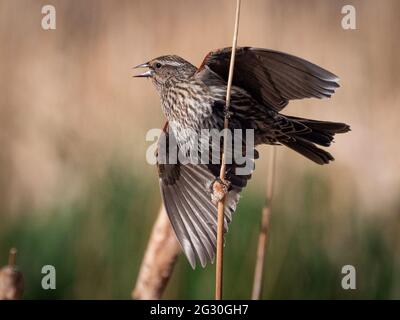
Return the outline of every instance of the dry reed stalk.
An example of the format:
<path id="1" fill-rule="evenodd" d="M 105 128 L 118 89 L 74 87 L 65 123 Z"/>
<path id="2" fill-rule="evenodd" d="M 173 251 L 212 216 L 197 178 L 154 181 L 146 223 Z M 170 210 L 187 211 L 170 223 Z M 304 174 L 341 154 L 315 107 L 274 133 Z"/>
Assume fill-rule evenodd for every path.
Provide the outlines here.
<path id="1" fill-rule="evenodd" d="M 134 290 L 132 292 L 132 298 L 134 299 L 149 300 L 160 299 L 170 278 L 178 256 L 181 251 L 181 249 L 175 235 L 164 207 L 162 206 L 159 213 L 151 234 L 141 266 Z"/>
<path id="2" fill-rule="evenodd" d="M 230 63 L 228 81 L 227 86 L 225 110 L 226 114 L 224 121 L 224 142 L 223 151 L 221 159 L 220 180 L 225 181 L 225 172 L 226 168 L 225 159 L 225 151 L 227 136 L 227 130 L 229 125 L 228 114 L 230 105 L 231 91 L 235 58 L 239 25 L 240 9 L 241 0 L 237 0 L 236 7 L 235 25 L 234 30 L 233 40 Z M 223 275 L 223 237 L 224 213 L 225 197 L 218 202 L 217 235 L 216 269 L 215 290 L 215 300 L 222 300 Z"/>
<path id="3" fill-rule="evenodd" d="M 268 242 L 269 231 L 269 227 L 273 194 L 275 179 L 276 148 L 277 147 L 271 147 L 270 157 L 269 162 L 267 174 L 267 179 L 266 194 L 265 203 L 262 211 L 262 215 L 258 242 L 256 262 L 255 269 L 253 286 L 252 295 L 252 300 L 260 300 L 262 293 L 262 289 L 264 274 L 264 268 L 266 249 Z"/>
<path id="4" fill-rule="evenodd" d="M 15 248 L 11 248 L 9 254 L 8 265 L 0 269 L 0 300 L 18 300 L 22 298 L 23 292 L 23 275 L 18 269 L 16 265 L 16 257 L 17 251 Z"/>

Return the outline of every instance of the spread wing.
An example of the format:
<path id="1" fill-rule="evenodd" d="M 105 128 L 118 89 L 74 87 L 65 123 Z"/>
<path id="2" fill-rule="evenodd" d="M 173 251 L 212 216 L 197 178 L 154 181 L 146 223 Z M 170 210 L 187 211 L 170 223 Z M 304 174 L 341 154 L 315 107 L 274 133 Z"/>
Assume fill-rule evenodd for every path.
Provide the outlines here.
<path id="1" fill-rule="evenodd" d="M 244 89 L 252 95 L 259 103 L 279 112 L 287 105 L 289 100 L 314 97 L 319 98 L 331 97 L 339 86 L 338 82 L 339 78 L 330 72 L 316 65 L 301 58 L 285 53 L 272 50 L 249 47 L 238 47 L 236 54 L 233 84 Z M 199 70 L 209 69 L 216 73 L 227 82 L 228 76 L 229 65 L 231 54 L 231 47 L 208 53 Z"/>
<path id="2" fill-rule="evenodd" d="M 191 265 L 194 269 L 198 260 L 203 268 L 209 260 L 213 262 L 215 257 L 217 236 L 217 207 L 212 203 L 209 188 L 209 184 L 214 181 L 219 172 L 219 165 L 189 164 L 168 164 L 162 163 L 158 163 L 158 168 L 160 188 L 163 201 L 169 218 L 178 240 Z M 225 206 L 224 230 L 226 233 L 239 199 L 239 194 L 251 176 L 234 176 L 229 171 L 226 177 L 230 178 L 232 186 L 227 196 Z M 162 151 L 166 154 L 168 160 L 168 147 Z M 168 132 L 163 132 L 164 138 L 168 139 Z M 160 154 L 162 148 L 159 144 L 158 153 Z"/>

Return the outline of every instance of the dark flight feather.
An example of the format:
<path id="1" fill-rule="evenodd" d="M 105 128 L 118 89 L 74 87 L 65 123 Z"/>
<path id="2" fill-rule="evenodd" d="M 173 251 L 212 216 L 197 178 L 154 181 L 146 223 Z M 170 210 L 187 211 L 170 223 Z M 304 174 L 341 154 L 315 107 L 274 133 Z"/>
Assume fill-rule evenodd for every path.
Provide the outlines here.
<path id="1" fill-rule="evenodd" d="M 237 49 L 236 56 L 233 80 L 233 84 L 244 89 L 255 99 L 261 104 L 278 112 L 282 110 L 288 103 L 288 100 L 308 98 L 312 97 L 319 98 L 330 97 L 339 86 L 338 82 L 339 78 L 330 72 L 312 63 L 298 57 L 282 52 L 266 49 L 262 49 L 250 47 L 241 47 Z M 229 64 L 231 53 L 231 48 L 225 48 L 214 52 L 210 52 L 205 58 L 199 71 L 207 67 L 227 81 L 228 77 Z"/>
<path id="2" fill-rule="evenodd" d="M 183 251 L 194 269 L 198 260 L 203 268 L 208 261 L 213 262 L 215 257 L 217 228 L 217 207 L 212 203 L 208 186 L 210 182 L 214 181 L 219 172 L 219 165 L 189 164 L 158 164 L 159 180 L 161 193 L 164 204 L 172 226 Z M 229 166 L 228 170 L 232 186 L 228 192 L 225 205 L 224 232 L 228 231 L 228 225 L 232 220 L 232 216 L 239 200 L 239 194 L 251 175 L 241 176 L 235 176 L 233 172 L 234 168 Z M 168 135 L 168 131 L 162 134 Z M 165 158 L 168 159 L 168 153 Z"/>

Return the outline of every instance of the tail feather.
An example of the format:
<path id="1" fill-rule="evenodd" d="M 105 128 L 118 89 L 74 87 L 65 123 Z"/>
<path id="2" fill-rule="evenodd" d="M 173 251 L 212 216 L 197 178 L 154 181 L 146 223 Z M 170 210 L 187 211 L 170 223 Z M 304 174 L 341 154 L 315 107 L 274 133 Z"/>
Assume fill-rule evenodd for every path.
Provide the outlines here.
<path id="1" fill-rule="evenodd" d="M 311 131 L 300 135 L 302 139 L 303 139 L 322 146 L 329 147 L 334 138 L 332 134 L 327 133 L 314 130 Z"/>
<path id="2" fill-rule="evenodd" d="M 334 160 L 333 156 L 328 152 L 317 147 L 312 143 L 307 141 L 300 138 L 298 138 L 294 141 L 280 142 L 295 151 L 299 153 L 318 164 L 322 165 L 324 164 L 328 164 L 329 162 Z"/>
<path id="3" fill-rule="evenodd" d="M 340 133 L 345 133 L 349 131 L 351 131 L 350 126 L 344 123 L 336 122 L 324 121 L 308 119 L 290 116 L 286 116 L 287 118 L 301 123 L 314 130 L 324 131 L 324 132 L 333 134 Z"/>
<path id="4" fill-rule="evenodd" d="M 300 123 L 310 129 L 310 130 L 299 132 L 295 132 L 290 135 L 291 140 L 280 140 L 279 142 L 283 144 L 313 161 L 319 164 L 326 164 L 334 160 L 333 156 L 328 152 L 317 147 L 315 144 L 327 147 L 331 144 L 334 138 L 335 134 L 350 132 L 350 126 L 344 123 L 324 121 L 305 119 L 296 117 L 286 116 L 287 118 L 295 123 Z"/>

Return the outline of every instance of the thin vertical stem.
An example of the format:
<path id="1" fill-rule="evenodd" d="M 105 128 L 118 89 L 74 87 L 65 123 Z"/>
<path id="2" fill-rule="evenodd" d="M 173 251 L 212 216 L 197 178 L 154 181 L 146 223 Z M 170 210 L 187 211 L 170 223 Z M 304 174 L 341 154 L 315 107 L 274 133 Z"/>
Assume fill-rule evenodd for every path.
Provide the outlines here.
<path id="1" fill-rule="evenodd" d="M 226 113 L 224 121 L 224 145 L 221 160 L 220 179 L 224 182 L 226 169 L 225 158 L 225 151 L 226 141 L 228 137 L 227 130 L 229 126 L 228 112 L 230 107 L 231 93 L 234 66 L 237 43 L 238 30 L 239 26 L 240 8 L 241 0 L 237 0 L 235 23 L 232 47 L 227 87 L 225 111 Z M 216 266 L 215 298 L 217 300 L 222 300 L 223 274 L 223 239 L 224 213 L 225 197 L 220 201 L 218 202 L 217 239 Z"/>
<path id="2" fill-rule="evenodd" d="M 262 212 L 262 216 L 259 235 L 257 253 L 256 263 L 254 277 L 252 296 L 252 300 L 257 300 L 261 299 L 264 274 L 264 270 L 266 247 L 268 243 L 269 227 L 274 186 L 275 178 L 276 149 L 275 146 L 271 147 L 269 163 L 267 174 L 267 179 L 266 194 L 265 203 Z"/>
<path id="3" fill-rule="evenodd" d="M 16 261 L 17 249 L 15 248 L 11 248 L 9 252 L 9 254 L 8 265 L 14 267 L 16 265 Z"/>

